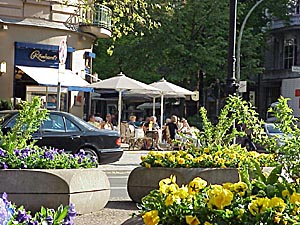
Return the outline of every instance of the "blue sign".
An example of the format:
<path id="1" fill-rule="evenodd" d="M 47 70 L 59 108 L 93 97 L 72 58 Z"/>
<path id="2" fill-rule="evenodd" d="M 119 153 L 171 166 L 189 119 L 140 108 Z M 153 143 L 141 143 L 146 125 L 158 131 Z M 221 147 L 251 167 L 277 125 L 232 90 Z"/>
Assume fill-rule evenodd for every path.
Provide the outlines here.
<path id="1" fill-rule="evenodd" d="M 44 49 L 46 48 L 42 47 L 47 45 L 41 45 L 41 49 L 37 48 L 38 44 L 37 46 L 32 47 L 29 45 L 25 47 L 24 46 L 20 46 L 16 43 L 15 61 L 15 65 L 24 66 L 44 67 L 49 68 L 58 68 L 59 66 L 59 58 L 58 45 L 57 47 L 57 51 L 56 48 L 50 48 Z M 66 69 L 71 69 L 71 54 L 69 51 L 67 54 L 66 65 Z"/>

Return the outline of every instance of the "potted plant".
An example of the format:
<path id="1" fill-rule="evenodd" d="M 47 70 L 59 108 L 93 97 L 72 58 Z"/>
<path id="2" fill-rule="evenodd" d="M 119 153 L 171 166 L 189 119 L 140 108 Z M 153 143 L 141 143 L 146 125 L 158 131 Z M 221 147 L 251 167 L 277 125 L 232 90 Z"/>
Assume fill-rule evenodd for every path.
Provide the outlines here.
<path id="1" fill-rule="evenodd" d="M 179 186 L 176 182 L 176 177 L 172 176 L 164 179 L 159 182 L 159 188 L 150 192 L 142 201 L 140 205 L 141 215 L 139 222 L 134 224 L 157 225 L 157 224 L 164 225 L 172 224 L 183 225 L 194 225 L 203 224 L 207 225 L 216 224 L 236 225 L 253 224 L 266 224 L 270 225 L 275 224 L 300 224 L 299 207 L 299 203 L 300 195 L 299 184 L 294 182 L 290 183 L 282 174 L 282 166 L 280 165 L 273 169 L 269 175 L 265 175 L 260 169 L 259 165 L 254 163 L 254 166 L 250 166 L 252 170 L 252 175 L 248 173 L 249 166 L 240 169 L 240 178 L 239 182 L 218 184 L 209 184 L 204 179 L 197 177 L 185 185 Z"/>
<path id="2" fill-rule="evenodd" d="M 242 160 L 242 163 L 238 164 L 238 169 L 239 179 L 235 182 L 224 182 L 221 184 L 212 184 L 201 177 L 194 178 L 185 185 L 180 186 L 173 175 L 168 178 L 162 179 L 158 184 L 158 188 L 153 190 L 147 195 L 143 197 L 140 206 L 141 212 L 140 216 L 132 219 L 125 222 L 124 225 L 131 224 L 162 225 L 175 223 L 179 225 L 218 224 L 230 224 L 234 225 L 245 224 L 300 224 L 299 209 L 300 196 L 299 181 L 299 155 L 298 151 L 299 141 L 299 129 L 297 125 L 298 120 L 292 116 L 292 112 L 287 103 L 288 99 L 280 97 L 277 106 L 269 110 L 276 116 L 275 126 L 285 133 L 282 137 L 278 136 L 271 140 L 267 140 L 264 144 L 275 153 L 274 155 L 277 163 L 267 175 L 261 168 L 262 164 L 255 159 Z M 275 142 L 279 137 L 282 145 Z"/>
<path id="3" fill-rule="evenodd" d="M 60 204 L 67 205 L 74 204 L 77 212 L 82 214 L 100 210 L 107 204 L 110 193 L 110 185 L 107 177 L 105 173 L 97 168 L 98 165 L 95 159 L 86 157 L 83 149 L 76 155 L 68 154 L 61 150 L 48 147 L 42 148 L 35 146 L 35 142 L 31 140 L 31 135 L 40 125 L 47 115 L 47 109 L 41 109 L 41 102 L 39 98 L 34 98 L 31 103 L 27 102 L 22 102 L 22 108 L 19 113 L 15 126 L 4 136 L 0 130 L 0 193 L 6 192 L 10 197 L 11 201 L 19 205 L 23 205 L 29 210 L 35 212 L 39 210 L 41 206 L 48 208 L 57 208 Z"/>
<path id="4" fill-rule="evenodd" d="M 201 132 L 196 134 L 201 145 L 200 147 L 194 146 L 192 141 L 189 145 L 185 143 L 186 149 L 177 151 L 167 152 L 151 152 L 146 156 L 142 156 L 141 166 L 134 169 L 131 173 L 128 180 L 127 187 L 129 195 L 133 201 L 138 202 L 152 190 L 158 188 L 157 183 L 162 179 L 171 175 L 176 175 L 179 185 L 187 183 L 195 177 L 200 176 L 207 180 L 208 183 L 215 184 L 220 184 L 224 182 L 238 182 L 238 168 L 240 164 L 243 164 L 250 160 L 254 160 L 262 167 L 268 167 L 277 165 L 277 155 L 273 154 L 262 154 L 252 151 L 248 151 L 239 144 L 235 144 L 237 139 L 246 136 L 245 129 L 239 129 L 239 127 L 245 127 L 252 130 L 252 139 L 261 144 L 268 147 L 270 151 L 274 152 L 276 148 L 276 141 L 272 139 L 268 138 L 262 127 L 263 121 L 259 119 L 254 107 L 249 103 L 236 96 L 231 96 L 222 110 L 218 119 L 218 123 L 214 125 L 208 120 L 205 108 L 200 108 L 200 115 L 202 119 L 203 128 Z"/>

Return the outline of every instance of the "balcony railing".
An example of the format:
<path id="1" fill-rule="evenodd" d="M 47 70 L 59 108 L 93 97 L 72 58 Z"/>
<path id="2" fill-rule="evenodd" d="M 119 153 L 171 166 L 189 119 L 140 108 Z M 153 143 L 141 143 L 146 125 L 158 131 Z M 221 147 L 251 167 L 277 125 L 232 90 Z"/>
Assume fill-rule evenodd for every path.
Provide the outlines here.
<path id="1" fill-rule="evenodd" d="M 80 25 L 80 29 L 84 32 L 92 33 L 99 37 L 104 36 L 98 33 L 100 32 L 100 33 L 104 30 L 102 29 L 106 30 L 105 35 L 111 36 L 111 30 L 112 10 L 109 8 L 105 6 L 100 4 L 96 4 L 93 8 L 93 9 L 86 10 L 81 12 L 82 22 L 81 21 L 79 25 Z"/>

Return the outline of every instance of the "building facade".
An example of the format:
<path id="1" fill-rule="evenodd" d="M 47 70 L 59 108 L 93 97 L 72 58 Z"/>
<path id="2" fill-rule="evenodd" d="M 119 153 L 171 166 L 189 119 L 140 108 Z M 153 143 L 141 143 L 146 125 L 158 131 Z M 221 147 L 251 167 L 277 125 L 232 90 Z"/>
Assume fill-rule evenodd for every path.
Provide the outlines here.
<path id="1" fill-rule="evenodd" d="M 96 42 L 98 38 L 109 38 L 111 35 L 111 10 L 101 5 L 94 5 L 92 8 L 83 10 L 78 4 L 79 1 L 70 1 L 66 3 L 62 0 L 58 1 L 48 0 L 0 0 L 0 61 L 1 65 L 0 72 L 0 99 L 10 100 L 15 104 L 21 100 L 29 100 L 34 96 L 40 96 L 44 101 L 48 108 L 56 108 L 57 96 L 59 100 L 60 109 L 82 117 L 85 104 L 85 93 L 91 90 L 84 87 L 92 78 L 89 76 L 92 72 L 92 61 L 95 56 L 93 52 L 93 46 Z"/>
<path id="2" fill-rule="evenodd" d="M 294 70 L 295 66 L 300 66 L 300 25 L 299 0 L 297 6 L 293 13 L 291 13 L 289 21 L 285 21 L 276 19 L 273 20 L 271 26 L 271 30 L 269 38 L 267 42 L 268 47 L 265 56 L 265 72 L 260 77 L 258 86 L 259 86 L 258 96 L 259 114 L 265 117 L 267 110 L 272 103 L 276 102 L 281 95 L 290 98 L 289 104 L 294 111 L 295 116 L 299 117 L 300 107 L 300 73 Z"/>

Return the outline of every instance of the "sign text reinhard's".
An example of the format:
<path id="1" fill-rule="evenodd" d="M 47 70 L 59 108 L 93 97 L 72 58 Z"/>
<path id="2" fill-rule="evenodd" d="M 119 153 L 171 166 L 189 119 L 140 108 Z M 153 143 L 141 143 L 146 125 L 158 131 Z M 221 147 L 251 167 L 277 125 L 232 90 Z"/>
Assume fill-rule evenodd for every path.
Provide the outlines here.
<path id="1" fill-rule="evenodd" d="M 35 50 L 31 52 L 30 57 L 31 60 L 36 59 L 40 61 L 41 62 L 45 62 L 47 60 L 55 60 L 53 61 L 57 60 L 57 55 L 48 55 L 47 53 L 43 54 L 38 50 Z"/>

